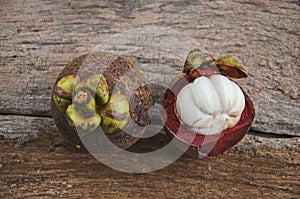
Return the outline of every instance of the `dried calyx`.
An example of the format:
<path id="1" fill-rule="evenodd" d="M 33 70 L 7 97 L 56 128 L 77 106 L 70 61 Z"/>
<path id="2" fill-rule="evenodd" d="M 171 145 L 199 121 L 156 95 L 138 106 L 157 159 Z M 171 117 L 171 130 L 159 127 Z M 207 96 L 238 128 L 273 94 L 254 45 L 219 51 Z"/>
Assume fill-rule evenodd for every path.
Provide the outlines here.
<path id="1" fill-rule="evenodd" d="M 113 93 L 108 102 L 104 107 L 100 109 L 99 113 L 103 121 L 101 124 L 101 126 L 104 132 L 108 134 L 112 134 L 113 133 L 119 128 L 123 129 L 127 124 L 130 116 L 129 111 L 129 103 L 126 96 L 118 92 L 119 93 Z"/>
<path id="2" fill-rule="evenodd" d="M 254 110 L 253 105 L 250 99 L 240 87 L 231 79 L 248 77 L 244 69 L 238 61 L 231 57 L 222 57 L 217 59 L 209 54 L 196 49 L 190 52 L 187 57 L 182 73 L 177 76 L 170 87 L 165 94 L 164 100 L 162 104 L 165 110 L 161 118 L 165 121 L 165 128 L 177 138 L 200 149 L 207 144 L 215 142 L 214 147 L 204 156 L 215 156 L 222 153 L 237 143 L 247 132 L 254 118 Z"/>

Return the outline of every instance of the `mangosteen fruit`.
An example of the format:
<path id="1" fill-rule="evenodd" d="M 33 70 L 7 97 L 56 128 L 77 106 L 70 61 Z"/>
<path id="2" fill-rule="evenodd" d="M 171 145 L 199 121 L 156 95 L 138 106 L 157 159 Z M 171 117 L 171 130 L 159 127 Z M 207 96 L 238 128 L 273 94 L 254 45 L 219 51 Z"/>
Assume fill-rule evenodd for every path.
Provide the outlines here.
<path id="1" fill-rule="evenodd" d="M 188 54 L 183 70 L 172 82 L 170 87 L 166 91 L 162 105 L 164 109 L 162 112 L 162 119 L 165 123 L 165 127 L 167 131 L 180 140 L 198 148 L 200 156 L 213 157 L 221 154 L 239 142 L 245 135 L 248 131 L 255 115 L 254 107 L 249 97 L 245 92 L 233 79 L 243 78 L 247 77 L 245 70 L 237 60 L 231 57 L 223 57 L 216 59 L 210 54 L 195 49 Z"/>
<path id="2" fill-rule="evenodd" d="M 142 71 L 138 68 L 132 60 L 126 57 L 104 52 L 92 52 L 81 56 L 68 63 L 59 75 L 54 86 L 51 98 L 51 110 L 55 123 L 65 139 L 72 144 L 80 147 L 84 147 L 80 137 L 84 136 L 97 132 L 103 132 L 113 144 L 121 148 L 126 149 L 136 143 L 144 131 L 144 127 L 150 123 L 150 109 L 152 105 L 152 99 L 150 90 L 146 84 L 145 84 Z M 130 133 L 124 132 L 125 128 L 130 130 Z M 141 128 L 134 128 L 138 125 Z"/>

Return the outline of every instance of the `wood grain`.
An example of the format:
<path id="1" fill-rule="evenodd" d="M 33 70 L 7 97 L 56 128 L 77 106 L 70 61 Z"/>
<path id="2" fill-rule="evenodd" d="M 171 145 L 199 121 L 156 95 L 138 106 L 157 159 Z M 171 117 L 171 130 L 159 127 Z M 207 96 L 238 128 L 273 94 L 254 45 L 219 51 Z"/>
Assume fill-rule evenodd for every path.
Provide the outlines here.
<path id="1" fill-rule="evenodd" d="M 192 150 L 167 167 L 153 172 L 141 174 L 123 173 L 105 166 L 88 154 L 63 145 L 52 145 L 46 144 L 42 145 L 40 140 L 28 144 L 24 147 L 15 147 L 13 142 L 0 141 L 0 197 L 5 198 L 121 198 L 298 198 L 300 191 L 300 173 L 295 171 L 299 170 L 300 161 L 299 140 L 291 139 L 282 143 L 275 148 L 268 144 L 277 142 L 281 139 L 269 138 L 261 138 L 248 136 L 240 144 L 218 158 L 210 159 L 198 159 Z"/>
<path id="2" fill-rule="evenodd" d="M 299 118 L 300 108 L 299 83 L 300 25 L 300 9 L 298 0 L 285 1 L 277 0 L 272 1 L 256 0 L 249 2 L 238 0 L 199 1 L 193 0 L 137 0 L 69 1 L 31 0 L 25 1 L 9 0 L 0 0 L 0 165 L 0 198 L 232 198 L 299 198 L 300 192 L 299 158 L 300 154 L 300 125 Z M 171 29 L 195 39 L 195 47 L 199 43 L 208 51 L 216 56 L 231 55 L 242 61 L 249 74 L 249 78 L 238 82 L 252 98 L 256 109 L 256 117 L 252 129 L 265 133 L 258 136 L 249 134 L 236 146 L 217 158 L 211 159 L 198 159 L 193 148 L 171 165 L 160 170 L 145 174 L 132 174 L 119 172 L 104 165 L 88 154 L 64 143 L 51 117 L 50 106 L 50 98 L 53 85 L 59 73 L 66 63 L 90 50 L 116 33 L 120 33 L 134 28 L 152 25 Z M 180 69 L 183 61 L 166 54 L 157 60 L 170 59 L 176 66 L 164 70 L 152 64 L 144 57 L 138 57 L 147 78 L 166 86 Z M 194 45 L 172 40 L 167 43 L 175 48 L 181 45 L 184 49 Z M 163 93 L 163 88 L 155 86 L 156 98 L 159 102 Z M 147 145 L 140 142 L 136 147 L 142 151 L 156 142 Z M 155 122 L 159 123 L 159 106 L 154 110 Z M 292 135 L 290 138 L 282 138 L 276 134 Z M 139 45 L 132 41 L 132 48 Z M 172 35 L 163 35 L 171 40 Z"/>
<path id="3" fill-rule="evenodd" d="M 6 114 L 12 115 L 39 116 L 50 117 L 50 102 L 51 90 L 58 74 L 67 62 L 78 56 L 91 50 L 98 44 L 116 33 L 145 25 L 153 25 L 171 28 L 194 38 L 208 51 L 217 56 L 228 55 L 236 57 L 244 63 L 249 74 L 249 79 L 239 81 L 252 98 L 257 112 L 253 130 L 281 134 L 300 135 L 299 112 L 300 114 L 299 87 L 296 83 L 300 81 L 299 55 L 300 15 L 297 1 L 268 1 L 256 0 L 249 3 L 240 0 L 222 1 L 187 1 L 183 0 L 169 1 L 98 1 L 89 0 L 83 2 L 65 1 L 48 1 L 32 0 L 28 1 L 2 0 L 0 4 L 1 29 L 0 36 L 0 106 L 1 122 L 15 124 L 13 120 L 8 122 L 9 118 Z M 173 77 L 173 73 L 161 71 L 155 71 L 151 68 L 143 68 L 149 75 L 166 83 Z M 44 117 L 40 122 L 35 121 L 36 129 L 53 129 L 53 123 L 44 124 Z M 6 128 L 1 128 L 1 134 L 31 134 L 24 128 L 14 132 L 9 132 Z"/>
<path id="4" fill-rule="evenodd" d="M 0 136 L 4 138 L 14 139 L 23 137 L 29 139 L 34 139 L 38 137 L 46 134 L 51 137 L 52 136 L 58 135 L 58 131 L 56 127 L 52 118 L 48 117 L 23 116 L 13 115 L 0 115 L 1 126 L 0 127 Z"/>

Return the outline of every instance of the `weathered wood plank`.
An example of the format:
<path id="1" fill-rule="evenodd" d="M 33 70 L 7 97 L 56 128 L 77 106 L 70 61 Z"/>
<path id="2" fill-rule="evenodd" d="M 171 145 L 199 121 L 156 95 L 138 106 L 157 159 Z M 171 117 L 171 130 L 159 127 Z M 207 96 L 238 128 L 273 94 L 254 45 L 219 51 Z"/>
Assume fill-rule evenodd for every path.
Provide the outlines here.
<path id="1" fill-rule="evenodd" d="M 25 138 L 22 140 L 26 141 L 30 140 L 35 139 L 38 137 L 45 135 L 45 134 L 50 137 L 57 136 L 60 134 L 55 126 L 53 119 L 49 117 L 38 117 L 30 116 L 4 115 L 0 115 L 1 126 L 0 127 L 0 136 L 9 139 L 21 138 L 21 137 Z"/>
<path id="2" fill-rule="evenodd" d="M 157 171 L 145 174 L 122 173 L 105 166 L 86 153 L 79 152 L 67 147 L 52 147 L 44 142 L 40 143 L 39 139 L 25 147 L 17 148 L 7 141 L 0 140 L 0 197 L 7 198 L 110 198 L 225 198 L 298 198 L 300 191 L 300 173 L 298 172 L 300 163 L 299 154 L 299 140 L 289 139 L 281 139 L 282 143 L 294 140 L 295 145 L 281 144 L 277 149 L 269 147 L 268 143 L 279 143 L 280 139 L 258 138 L 248 135 L 245 140 L 235 147 L 218 158 L 210 159 L 198 159 L 192 156 L 193 152 L 188 153 L 169 166 Z"/>
<path id="3" fill-rule="evenodd" d="M 23 116 L 14 115 L 0 115 L 1 126 L 0 127 L 0 138 L 10 139 L 14 139 L 21 143 L 31 141 L 37 138 L 43 137 L 47 139 L 52 139 L 54 142 L 62 139 L 59 131 L 56 127 L 54 122 L 52 118 L 48 117 Z M 163 125 L 157 113 L 157 109 L 153 111 L 155 115 L 152 117 L 152 121 L 147 127 L 145 132 L 145 136 L 149 135 L 150 136 L 160 132 L 163 128 Z"/>
<path id="4" fill-rule="evenodd" d="M 300 135 L 299 112 L 300 114 L 299 86 L 294 83 L 299 81 L 299 49 L 300 43 L 299 39 L 300 29 L 298 21 L 300 20 L 299 8 L 296 1 L 275 1 L 267 2 L 260 0 L 256 0 L 249 4 L 239 0 L 223 1 L 146 1 L 96 1 L 90 0 L 82 2 L 61 1 L 41 1 L 37 0 L 25 1 L 4 1 L 0 2 L 1 31 L 0 36 L 0 113 L 5 114 L 32 115 L 50 116 L 49 101 L 53 84 L 59 72 L 68 61 L 90 50 L 96 45 L 113 34 L 147 24 L 172 28 L 193 37 L 204 46 L 206 50 L 218 56 L 225 55 L 232 55 L 242 60 L 247 67 L 250 77 L 246 80 L 240 81 L 241 84 L 250 95 L 254 102 L 257 114 L 253 128 L 258 131 L 295 135 Z M 167 82 L 171 78 L 171 74 L 149 70 L 154 76 Z"/>

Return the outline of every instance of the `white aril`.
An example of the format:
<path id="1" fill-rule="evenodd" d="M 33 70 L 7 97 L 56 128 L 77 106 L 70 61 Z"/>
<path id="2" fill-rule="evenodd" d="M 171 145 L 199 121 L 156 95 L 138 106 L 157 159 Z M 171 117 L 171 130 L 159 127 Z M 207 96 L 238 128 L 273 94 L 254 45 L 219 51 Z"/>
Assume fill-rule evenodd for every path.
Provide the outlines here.
<path id="1" fill-rule="evenodd" d="M 244 95 L 239 86 L 225 76 L 219 75 L 213 75 L 209 77 L 204 77 L 204 76 L 197 78 L 194 82 L 187 85 L 180 91 L 177 97 L 176 108 L 181 120 L 192 129 L 199 134 L 208 135 L 218 134 L 225 129 L 232 127 L 239 121 L 245 106 L 245 100 Z"/>

